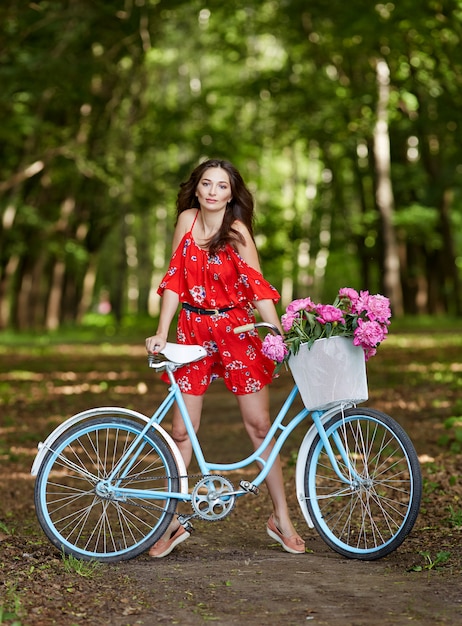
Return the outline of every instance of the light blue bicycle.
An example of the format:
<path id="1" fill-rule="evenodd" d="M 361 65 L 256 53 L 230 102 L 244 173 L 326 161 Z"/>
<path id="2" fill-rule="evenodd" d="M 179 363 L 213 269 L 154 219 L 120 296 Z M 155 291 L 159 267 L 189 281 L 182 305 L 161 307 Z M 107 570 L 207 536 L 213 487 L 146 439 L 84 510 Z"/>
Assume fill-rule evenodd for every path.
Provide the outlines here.
<path id="1" fill-rule="evenodd" d="M 150 418 L 132 410 L 114 407 L 95 408 L 75 415 L 62 424 L 41 444 L 31 472 L 36 475 L 35 502 L 38 519 L 46 535 L 57 548 L 74 557 L 109 562 L 130 559 L 146 551 L 163 535 L 174 516 L 179 502 L 190 502 L 190 514 L 178 516 L 180 523 L 189 529 L 192 519 L 221 520 L 232 512 L 236 498 L 249 494 L 256 494 L 285 442 L 294 429 L 311 416 L 312 422 L 300 446 L 296 469 L 296 491 L 301 510 L 309 527 L 314 528 L 332 549 L 346 557 L 367 560 L 379 559 L 397 548 L 413 528 L 420 506 L 422 482 L 418 458 L 412 443 L 402 427 L 387 415 L 372 409 L 343 404 L 323 412 L 304 409 L 287 419 L 290 408 L 299 393 L 296 386 L 291 390 L 262 445 L 253 454 L 235 463 L 211 463 L 205 459 L 175 378 L 176 367 L 202 359 L 206 354 L 205 348 L 168 343 L 161 357 L 149 357 L 150 368 L 167 372 L 171 383 L 166 397 Z M 161 424 L 175 401 L 181 410 L 201 475 L 189 478 L 178 447 Z M 258 462 L 259 470 L 253 481 L 242 480 L 236 488 L 225 475 L 248 466 Z M 263 459 L 264 451 L 274 437 L 276 442 L 267 460 Z M 271 325 L 260 323 L 253 327 L 265 326 L 277 332 Z M 190 490 L 189 481 L 194 478 L 195 485 Z"/>

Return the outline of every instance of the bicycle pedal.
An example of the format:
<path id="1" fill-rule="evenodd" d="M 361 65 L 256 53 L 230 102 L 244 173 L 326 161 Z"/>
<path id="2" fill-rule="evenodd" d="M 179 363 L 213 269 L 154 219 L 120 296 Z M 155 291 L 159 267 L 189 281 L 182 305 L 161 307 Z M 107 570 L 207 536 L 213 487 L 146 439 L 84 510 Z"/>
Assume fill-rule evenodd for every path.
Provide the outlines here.
<path id="1" fill-rule="evenodd" d="M 259 488 L 255 485 L 251 483 L 248 481 L 243 480 L 239 482 L 239 486 L 246 491 L 253 494 L 253 495 L 258 496 L 259 494 Z"/>
<path id="2" fill-rule="evenodd" d="M 192 533 L 195 529 L 191 522 L 189 521 L 188 517 L 184 516 L 178 516 L 178 520 L 183 527 L 184 527 L 187 532 Z"/>

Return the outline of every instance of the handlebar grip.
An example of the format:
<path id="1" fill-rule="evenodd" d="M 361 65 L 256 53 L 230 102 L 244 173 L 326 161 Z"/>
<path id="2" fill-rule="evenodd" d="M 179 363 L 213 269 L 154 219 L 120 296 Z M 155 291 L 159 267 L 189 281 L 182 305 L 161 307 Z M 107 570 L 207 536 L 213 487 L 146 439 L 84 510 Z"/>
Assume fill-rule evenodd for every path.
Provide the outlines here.
<path id="1" fill-rule="evenodd" d="M 244 332 L 248 332 L 255 329 L 255 325 L 254 323 L 250 323 L 248 324 L 236 327 L 233 330 L 234 334 L 238 334 Z"/>

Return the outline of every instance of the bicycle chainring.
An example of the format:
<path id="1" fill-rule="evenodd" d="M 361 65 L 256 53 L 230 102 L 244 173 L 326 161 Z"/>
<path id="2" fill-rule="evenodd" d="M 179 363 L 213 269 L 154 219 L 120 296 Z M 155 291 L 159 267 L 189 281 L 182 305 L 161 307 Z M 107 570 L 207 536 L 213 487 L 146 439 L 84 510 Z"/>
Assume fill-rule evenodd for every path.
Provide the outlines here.
<path id="1" fill-rule="evenodd" d="M 210 475 L 205 477 L 196 484 L 191 495 L 191 505 L 196 514 L 201 518 L 208 521 L 216 521 L 224 518 L 231 512 L 234 507 L 235 501 L 235 491 L 232 483 L 224 477 L 217 475 Z"/>

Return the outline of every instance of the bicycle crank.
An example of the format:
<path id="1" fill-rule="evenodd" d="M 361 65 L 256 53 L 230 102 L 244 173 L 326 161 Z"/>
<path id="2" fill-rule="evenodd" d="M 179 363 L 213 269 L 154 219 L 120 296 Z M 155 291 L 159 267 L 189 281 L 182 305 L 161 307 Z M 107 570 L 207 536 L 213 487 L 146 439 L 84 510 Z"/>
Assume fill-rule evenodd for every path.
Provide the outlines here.
<path id="1" fill-rule="evenodd" d="M 209 521 L 216 521 L 222 519 L 228 515 L 234 507 L 236 494 L 232 483 L 224 477 L 217 475 L 210 475 L 199 481 L 194 488 L 191 495 L 191 500 L 192 508 L 200 518 Z"/>

